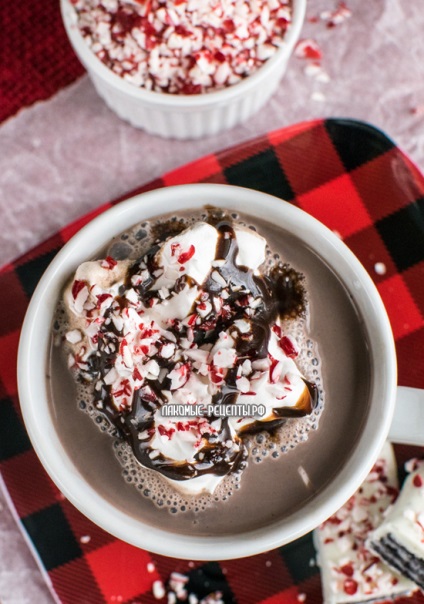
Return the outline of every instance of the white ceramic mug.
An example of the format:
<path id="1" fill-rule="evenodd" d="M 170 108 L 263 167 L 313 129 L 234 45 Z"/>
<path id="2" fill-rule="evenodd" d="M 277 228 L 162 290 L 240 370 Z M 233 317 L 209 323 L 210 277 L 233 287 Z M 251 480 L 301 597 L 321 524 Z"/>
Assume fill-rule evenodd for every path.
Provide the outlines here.
<path id="1" fill-rule="evenodd" d="M 108 532 L 129 543 L 157 553 L 175 557 L 202 560 L 229 559 L 256 554 L 285 544 L 312 530 L 333 513 L 355 492 L 371 468 L 388 436 L 397 441 L 416 444 L 423 443 L 417 418 L 424 413 L 424 397 L 421 391 L 397 387 L 396 358 L 392 334 L 385 308 L 371 279 L 358 260 L 336 235 L 312 217 L 287 202 L 253 190 L 224 185 L 197 184 L 165 188 L 143 194 L 121 203 L 96 218 L 72 238 L 56 256 L 44 274 L 31 300 L 21 334 L 18 363 L 19 395 L 24 419 L 32 444 L 43 465 L 60 490 L 85 515 Z M 372 361 L 372 376 L 369 395 L 369 411 L 364 419 L 356 446 L 332 480 L 298 510 L 263 527 L 235 535 L 210 535 L 206 537 L 187 534 L 171 533 L 136 517 L 99 494 L 83 474 L 71 451 L 64 446 L 58 435 L 49 405 L 45 376 L 51 343 L 52 320 L 62 288 L 80 263 L 97 255 L 112 238 L 133 225 L 163 213 L 205 206 L 212 205 L 262 218 L 287 230 L 316 251 L 322 260 L 334 270 L 343 282 L 359 312 L 369 339 L 369 354 Z M 398 396 L 402 405 L 395 405 Z"/>

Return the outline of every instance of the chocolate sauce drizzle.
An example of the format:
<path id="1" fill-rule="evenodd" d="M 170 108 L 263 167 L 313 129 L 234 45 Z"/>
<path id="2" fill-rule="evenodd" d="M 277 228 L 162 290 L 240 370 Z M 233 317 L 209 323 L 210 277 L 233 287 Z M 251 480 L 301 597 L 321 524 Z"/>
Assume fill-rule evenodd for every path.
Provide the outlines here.
<path id="1" fill-rule="evenodd" d="M 167 402 L 161 392 L 170 388 L 170 381 L 167 376 L 150 381 L 134 392 L 131 410 L 117 411 L 111 399 L 111 388 L 102 380 L 112 367 L 119 349 L 120 332 L 114 327 L 113 321 L 106 321 L 100 331 L 97 352 L 90 357 L 89 377 L 101 383 L 101 387 L 95 390 L 96 405 L 130 445 L 137 459 L 143 466 L 157 470 L 170 479 L 184 480 L 210 473 L 222 475 L 238 469 L 248 455 L 244 435 L 264 430 L 272 433 L 290 417 L 300 417 L 311 413 L 318 403 L 318 392 L 315 384 L 305 381 L 309 396 L 305 396 L 296 407 L 274 409 L 274 418 L 267 422 L 257 422 L 248 426 L 236 437 L 231 435 L 228 419 L 220 417 L 221 425 L 219 432 L 203 433 L 203 446 L 197 454 L 193 463 L 170 460 L 150 446 L 154 432 L 154 414 Z M 305 293 L 302 275 L 286 264 L 277 263 L 267 275 L 257 275 L 249 268 L 237 265 L 238 245 L 231 219 L 210 211 L 208 220 L 219 233 L 215 259 L 225 261 L 212 271 L 201 288 L 208 294 L 213 310 L 194 327 L 194 342 L 199 346 L 215 343 L 220 333 L 229 329 L 237 319 L 246 318 L 246 310 L 254 299 L 256 303 L 248 317 L 251 327 L 249 334 L 241 334 L 237 341 L 237 359 L 260 359 L 267 356 L 270 328 L 279 315 L 282 319 L 300 317 L 305 311 Z M 150 276 L 134 288 L 147 308 L 158 293 L 153 288 L 156 280 L 154 274 L 158 269 L 155 258 L 161 244 L 170 234 L 175 235 L 181 227 L 174 222 L 162 227 L 149 251 L 132 265 L 125 284 L 117 301 L 122 308 L 128 304 L 123 295 L 127 287 L 132 287 L 130 278 L 146 268 Z M 234 404 L 240 395 L 236 385 L 237 366 L 228 371 L 220 390 L 213 397 L 212 404 Z M 187 327 L 177 320 L 169 328 L 178 340 L 186 336 Z M 175 367 L 175 361 L 158 357 L 156 359 L 166 375 Z M 174 291 L 180 291 L 193 282 L 184 274 L 175 284 Z M 222 297 L 224 288 L 228 294 L 218 313 L 213 302 L 214 297 Z M 225 286 L 212 277 L 215 269 L 225 282 Z"/>

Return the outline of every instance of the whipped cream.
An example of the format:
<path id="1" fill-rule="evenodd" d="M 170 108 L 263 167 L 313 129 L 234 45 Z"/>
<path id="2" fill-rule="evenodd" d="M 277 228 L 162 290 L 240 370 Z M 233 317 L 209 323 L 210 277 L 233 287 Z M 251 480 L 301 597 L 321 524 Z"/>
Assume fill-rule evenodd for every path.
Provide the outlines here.
<path id="1" fill-rule="evenodd" d="M 226 474 L 236 469 L 247 455 L 244 435 L 283 424 L 286 418 L 310 414 L 317 401 L 317 388 L 305 380 L 297 366 L 298 346 L 292 337 L 283 332 L 287 300 L 280 301 L 289 274 L 283 265 L 265 272 L 266 240 L 253 230 L 224 221 L 215 226 L 206 222 L 199 222 L 179 233 L 157 242 L 136 262 L 114 260 L 110 257 L 81 264 L 64 293 L 69 329 L 65 336 L 69 367 L 83 380 L 92 384 L 96 408 L 105 414 L 130 444 L 138 461 L 144 466 L 158 471 L 178 489 L 188 493 L 212 492 Z M 228 417 L 206 415 L 179 417 L 164 415 L 164 408 L 171 403 L 181 405 L 261 405 L 265 413 Z"/>

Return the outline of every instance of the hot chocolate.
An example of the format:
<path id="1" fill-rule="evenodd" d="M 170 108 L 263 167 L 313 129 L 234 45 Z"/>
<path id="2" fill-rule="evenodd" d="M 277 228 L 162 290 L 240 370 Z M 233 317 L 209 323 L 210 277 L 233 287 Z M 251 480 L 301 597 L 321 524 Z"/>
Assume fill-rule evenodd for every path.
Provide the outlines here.
<path id="1" fill-rule="evenodd" d="M 369 363 L 363 334 L 357 332 L 358 318 L 340 281 L 317 257 L 294 237 L 264 222 L 240 216 L 211 224 L 211 213 L 187 212 L 174 221 L 165 218 L 138 226 L 116 239 L 101 255 L 100 268 L 109 273 L 110 279 L 96 295 L 100 306 L 108 301 L 106 296 L 126 296 L 125 309 L 138 302 L 130 291 L 138 291 L 151 330 L 160 332 L 153 342 L 136 342 L 137 346 L 154 346 L 157 354 L 150 355 L 146 378 L 151 396 L 130 384 L 127 397 L 137 402 L 129 410 L 123 397 L 118 366 L 133 370 L 135 345 L 122 336 L 118 342 L 108 341 L 105 327 L 88 333 L 91 338 L 113 348 L 98 350 L 101 368 L 90 366 L 90 355 L 80 359 L 75 351 L 87 337 L 77 322 L 59 317 L 59 332 L 67 338 L 71 365 L 79 362 L 79 375 L 86 373 L 83 388 L 71 381 L 60 355 L 52 354 L 52 400 L 63 440 L 78 442 L 76 454 L 87 456 L 85 467 L 92 483 L 117 504 L 175 531 L 172 513 L 178 513 L 178 530 L 226 533 L 258 527 L 295 510 L 304 500 L 314 496 L 343 463 L 330 455 L 336 442 L 353 448 L 365 411 L 357 401 L 367 400 Z M 190 427 L 187 431 L 201 440 L 190 463 L 175 455 L 171 464 L 169 449 L 151 445 L 165 435 L 166 446 L 173 439 L 168 431 L 177 425 L 151 419 L 157 409 L 158 381 L 162 389 L 176 394 L 184 365 L 189 365 L 183 386 L 196 377 L 187 392 L 199 392 L 199 384 L 215 375 L 216 388 L 211 399 L 214 403 L 232 400 L 239 381 L 239 397 L 247 399 L 264 372 L 275 393 L 263 420 L 205 418 L 207 428 Z M 115 444 L 128 483 L 136 483 L 136 490 L 119 487 L 119 465 L 114 463 L 110 437 L 97 432 L 89 421 L 63 398 L 63 380 L 68 380 L 67 398 L 79 399 L 106 433 L 111 422 L 132 446 Z M 156 472 L 141 470 L 131 451 L 143 465 L 158 470 L 170 480 L 187 484 L 194 477 L 228 475 L 210 495 L 185 496 L 169 487 Z M 189 223 L 209 226 L 198 240 L 207 249 L 207 232 L 212 234 L 210 268 L 203 270 L 197 261 L 190 270 L 190 259 L 195 257 L 192 244 L 181 240 Z M 86 273 L 95 263 L 85 263 L 67 288 L 67 296 L 78 312 L 86 304 L 94 285 Z M 186 325 L 168 327 L 166 335 L 158 313 L 161 301 L 173 296 L 165 308 L 178 298 L 180 291 L 185 304 L 197 301 L 195 313 L 184 310 L 179 320 Z M 322 411 L 321 384 L 321 362 L 314 341 L 319 342 L 326 396 L 331 395 L 318 431 L 314 432 Z M 106 316 L 122 335 L 122 313 L 110 308 Z M 176 262 L 166 261 L 167 248 L 152 248 L 152 241 L 163 241 L 162 226 L 168 235 L 169 255 Z M 269 245 L 266 261 L 257 253 L 264 235 Z M 257 260 L 249 267 L 249 259 L 236 260 L 237 249 L 241 255 L 247 249 Z M 300 273 L 305 275 L 310 311 L 305 315 L 305 298 Z M 170 364 L 170 344 L 185 351 Z M 217 292 L 226 314 L 212 313 Z M 328 364 L 337 360 L 337 374 L 328 373 Z M 108 473 L 107 481 L 98 473 L 101 466 Z M 113 370 L 112 379 L 105 390 L 108 374 Z M 294 398 L 290 377 L 298 389 Z M 244 248 L 240 243 L 243 237 L 250 241 Z M 257 269 L 262 263 L 267 269 L 261 273 Z M 167 320 L 176 318 L 174 308 Z M 228 360 L 221 364 L 215 354 Z M 275 299 L 285 308 L 275 308 Z M 207 351 L 207 363 L 200 358 Z M 135 498 L 138 489 L 145 496 Z M 199 293 L 198 284 L 207 283 Z M 267 358 L 267 367 L 258 367 Z M 177 279 L 169 276 L 177 269 Z M 153 436 L 152 425 L 159 433 Z M 181 347 L 183 338 L 189 345 Z M 124 292 L 122 282 L 129 284 Z"/>

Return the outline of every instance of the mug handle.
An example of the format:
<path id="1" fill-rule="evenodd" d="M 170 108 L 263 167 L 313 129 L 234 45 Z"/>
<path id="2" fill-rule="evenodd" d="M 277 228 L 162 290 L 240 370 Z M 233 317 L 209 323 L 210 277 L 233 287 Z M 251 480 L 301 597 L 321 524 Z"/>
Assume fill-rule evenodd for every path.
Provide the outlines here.
<path id="1" fill-rule="evenodd" d="M 410 387 L 398 386 L 397 389 L 395 410 L 388 436 L 390 442 L 414 445 L 424 446 L 424 389 L 412 388 Z"/>

